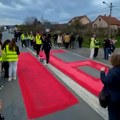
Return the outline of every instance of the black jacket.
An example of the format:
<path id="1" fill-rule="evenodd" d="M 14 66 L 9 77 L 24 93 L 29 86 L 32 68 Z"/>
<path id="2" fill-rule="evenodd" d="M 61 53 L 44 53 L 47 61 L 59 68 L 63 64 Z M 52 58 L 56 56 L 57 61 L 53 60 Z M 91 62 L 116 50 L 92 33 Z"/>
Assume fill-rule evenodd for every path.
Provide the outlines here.
<path id="1" fill-rule="evenodd" d="M 42 51 L 43 50 L 48 50 L 49 51 L 50 50 L 52 45 L 51 42 L 50 38 L 46 37 L 45 37 L 43 41 Z"/>
<path id="2" fill-rule="evenodd" d="M 105 75 L 105 72 L 101 71 L 100 75 L 102 83 L 103 83 L 105 88 L 106 92 L 109 92 L 111 94 L 110 99 L 110 101 L 115 102 L 120 102 L 120 66 L 118 67 L 114 67 L 111 69 L 109 71 L 107 75 Z"/>

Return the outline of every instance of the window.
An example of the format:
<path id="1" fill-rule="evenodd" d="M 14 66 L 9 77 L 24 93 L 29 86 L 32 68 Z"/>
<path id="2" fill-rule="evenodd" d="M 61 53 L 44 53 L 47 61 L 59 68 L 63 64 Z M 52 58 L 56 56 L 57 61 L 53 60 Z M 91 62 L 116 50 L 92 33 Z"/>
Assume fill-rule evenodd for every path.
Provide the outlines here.
<path id="1" fill-rule="evenodd" d="M 101 18 L 99 18 L 99 21 L 101 21 Z"/>
<path id="2" fill-rule="evenodd" d="M 97 28 L 97 24 L 93 24 L 95 25 L 93 26 Z"/>

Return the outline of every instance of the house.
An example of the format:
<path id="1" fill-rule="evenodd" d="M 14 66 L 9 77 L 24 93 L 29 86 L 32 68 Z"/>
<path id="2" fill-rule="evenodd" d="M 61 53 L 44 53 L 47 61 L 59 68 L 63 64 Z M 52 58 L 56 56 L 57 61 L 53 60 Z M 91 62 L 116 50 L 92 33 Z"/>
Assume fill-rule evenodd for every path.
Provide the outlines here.
<path id="1" fill-rule="evenodd" d="M 99 15 L 92 24 L 92 28 L 104 28 L 105 29 L 109 27 L 109 23 L 110 25 L 111 30 L 117 31 L 118 29 L 119 27 L 120 29 L 120 22 L 117 18 L 104 15 L 105 16 Z"/>
<path id="2" fill-rule="evenodd" d="M 68 23 L 68 25 L 71 25 L 75 23 L 76 22 L 81 23 L 79 24 L 85 25 L 91 23 L 91 22 L 87 16 L 85 15 L 83 16 L 78 16 L 71 19 Z"/>

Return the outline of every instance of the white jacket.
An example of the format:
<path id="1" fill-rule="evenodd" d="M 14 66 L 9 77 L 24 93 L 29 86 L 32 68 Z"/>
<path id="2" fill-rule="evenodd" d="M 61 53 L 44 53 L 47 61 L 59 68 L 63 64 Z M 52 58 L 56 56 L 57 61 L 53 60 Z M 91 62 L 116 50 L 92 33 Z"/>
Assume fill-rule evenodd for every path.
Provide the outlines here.
<path id="1" fill-rule="evenodd" d="M 63 40 L 62 36 L 58 35 L 57 42 L 58 43 L 62 43 L 63 41 Z"/>

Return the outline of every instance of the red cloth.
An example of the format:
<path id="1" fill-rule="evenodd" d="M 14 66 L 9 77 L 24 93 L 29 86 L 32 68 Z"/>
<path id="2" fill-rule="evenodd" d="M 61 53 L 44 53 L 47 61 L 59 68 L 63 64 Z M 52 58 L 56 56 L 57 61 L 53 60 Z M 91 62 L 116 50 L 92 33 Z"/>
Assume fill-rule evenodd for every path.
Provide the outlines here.
<path id="1" fill-rule="evenodd" d="M 57 79 L 52 73 L 48 70 L 38 61 L 30 54 L 28 53 L 21 53 L 19 57 L 18 66 L 18 77 L 22 93 L 28 116 L 29 119 L 33 118 L 37 118 L 42 116 L 45 115 L 62 110 L 75 104 L 79 102 L 78 101 L 70 91 L 62 84 Z"/>

